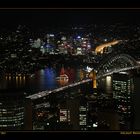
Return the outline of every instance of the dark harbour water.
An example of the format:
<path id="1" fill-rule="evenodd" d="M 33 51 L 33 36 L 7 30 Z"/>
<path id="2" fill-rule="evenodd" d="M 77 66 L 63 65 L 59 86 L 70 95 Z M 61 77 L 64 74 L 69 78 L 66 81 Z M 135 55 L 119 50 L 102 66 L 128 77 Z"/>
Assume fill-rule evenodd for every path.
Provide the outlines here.
<path id="1" fill-rule="evenodd" d="M 11 75 L 10 73 L 6 74 L 3 75 L 0 81 L 0 89 L 1 91 L 8 90 L 8 92 L 11 91 L 18 91 L 25 92 L 29 95 L 40 91 L 47 90 L 56 89 L 54 88 L 60 87 L 78 80 L 81 80 L 86 77 L 86 73 L 87 72 L 83 71 L 83 68 L 79 68 L 77 69 L 70 67 L 56 69 L 49 67 L 48 68 L 42 69 L 36 72 L 30 76 L 26 75 Z M 69 81 L 67 82 L 61 82 L 56 80 L 60 75 L 63 71 L 69 77 Z"/>

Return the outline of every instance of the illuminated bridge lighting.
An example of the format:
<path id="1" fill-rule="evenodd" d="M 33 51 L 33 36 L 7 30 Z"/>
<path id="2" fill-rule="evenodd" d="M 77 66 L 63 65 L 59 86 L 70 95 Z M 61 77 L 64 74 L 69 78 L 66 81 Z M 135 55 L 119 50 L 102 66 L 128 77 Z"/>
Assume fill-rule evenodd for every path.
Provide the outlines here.
<path id="1" fill-rule="evenodd" d="M 120 69 L 114 69 L 114 70 L 103 74 L 97 75 L 97 78 L 96 79 L 102 78 L 108 76 L 108 75 L 112 75 L 114 73 L 118 73 L 124 71 L 126 71 L 134 69 L 140 68 L 140 66 L 131 66 L 133 67 L 128 67 Z"/>
<path id="2" fill-rule="evenodd" d="M 103 49 L 108 47 L 111 46 L 118 44 L 121 40 L 117 40 L 115 41 L 110 42 L 106 43 L 105 43 L 96 47 L 95 52 L 98 53 L 98 52 L 103 53 Z"/>

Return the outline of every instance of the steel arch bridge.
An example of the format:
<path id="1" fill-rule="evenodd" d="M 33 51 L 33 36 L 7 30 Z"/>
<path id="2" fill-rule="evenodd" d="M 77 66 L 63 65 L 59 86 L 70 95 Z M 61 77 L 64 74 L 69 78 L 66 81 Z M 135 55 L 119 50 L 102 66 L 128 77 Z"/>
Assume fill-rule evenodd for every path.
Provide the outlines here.
<path id="1" fill-rule="evenodd" d="M 109 56 L 103 61 L 101 61 L 96 69 L 97 73 L 96 71 L 96 76 L 93 76 L 92 80 L 91 78 L 85 79 L 81 81 L 70 84 L 59 88 L 57 88 L 53 90 L 47 91 L 48 90 L 44 91 L 43 91 L 36 93 L 32 95 L 27 96 L 26 98 L 30 98 L 32 100 L 36 100 L 36 99 L 51 95 L 52 94 L 62 91 L 66 89 L 75 87 L 75 86 L 83 84 L 88 82 L 93 81 L 94 84 L 94 81 L 96 85 L 96 80 L 100 78 L 104 77 L 108 75 L 112 75 L 111 74 L 119 72 L 133 69 L 140 68 L 140 64 L 138 64 L 136 60 L 132 57 L 130 55 L 124 54 L 119 54 L 114 56 Z M 40 106 L 44 105 L 45 107 L 46 103 L 44 104 L 40 104 Z"/>
<path id="2" fill-rule="evenodd" d="M 102 78 L 102 77 L 113 74 L 113 73 L 117 73 L 123 71 L 134 69 L 139 68 L 140 66 L 134 58 L 127 54 L 118 54 L 114 56 L 110 56 L 105 59 L 106 60 L 101 61 L 97 68 L 96 69 L 96 75 L 97 75 L 96 79 Z"/>

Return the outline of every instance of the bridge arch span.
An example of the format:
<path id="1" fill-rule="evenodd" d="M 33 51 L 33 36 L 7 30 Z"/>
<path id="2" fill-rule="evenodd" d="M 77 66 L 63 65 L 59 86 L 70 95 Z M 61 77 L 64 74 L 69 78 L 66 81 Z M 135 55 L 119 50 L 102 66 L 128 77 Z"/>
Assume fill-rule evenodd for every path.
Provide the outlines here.
<path id="1" fill-rule="evenodd" d="M 105 60 L 101 61 L 96 70 L 97 70 L 97 77 L 101 77 L 102 75 L 106 75 L 110 73 L 111 74 L 115 72 L 125 71 L 126 70 L 133 69 L 139 67 L 140 67 L 140 66 L 134 58 L 127 54 L 118 54 L 114 56 L 108 56 Z"/>

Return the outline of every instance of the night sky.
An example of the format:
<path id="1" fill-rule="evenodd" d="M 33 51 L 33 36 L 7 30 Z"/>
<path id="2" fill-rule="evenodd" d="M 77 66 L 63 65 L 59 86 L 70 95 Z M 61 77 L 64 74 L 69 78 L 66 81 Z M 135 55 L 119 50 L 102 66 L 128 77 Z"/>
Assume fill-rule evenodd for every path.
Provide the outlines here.
<path id="1" fill-rule="evenodd" d="M 45 9 L 17 9 L 19 10 L 12 9 L 7 10 L 9 9 L 2 10 L 1 8 L 0 13 L 0 22 L 1 28 L 7 28 L 11 27 L 11 28 L 19 24 L 25 24 L 29 26 L 29 27 L 38 28 L 43 28 L 47 26 L 50 26 L 54 28 L 58 26 L 62 26 L 63 27 L 68 25 L 72 25 L 91 24 L 103 24 L 105 23 L 110 24 L 118 22 L 130 23 L 134 24 L 136 23 L 140 23 L 140 10 L 133 10 L 135 9 L 129 10 L 125 10 L 127 9 L 122 10 L 118 9 L 119 10 L 112 10 L 106 9 L 108 10 L 102 9 L 76 9 L 53 9 L 49 10 Z"/>

